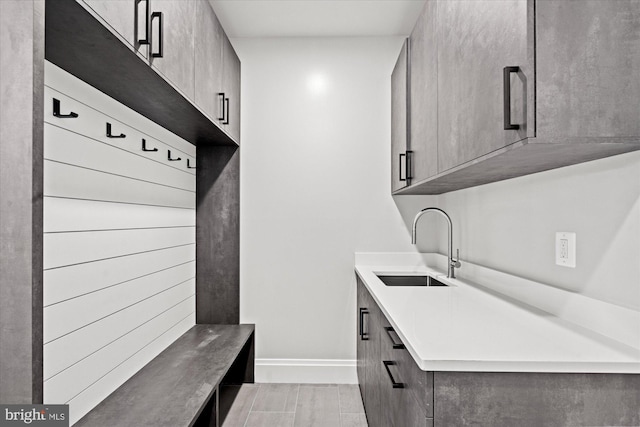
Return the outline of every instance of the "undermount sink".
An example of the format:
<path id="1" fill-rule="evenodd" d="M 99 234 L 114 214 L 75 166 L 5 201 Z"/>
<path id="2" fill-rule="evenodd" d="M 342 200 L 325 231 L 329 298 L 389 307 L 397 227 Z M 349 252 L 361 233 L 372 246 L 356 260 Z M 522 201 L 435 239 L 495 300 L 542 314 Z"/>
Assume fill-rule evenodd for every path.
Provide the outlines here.
<path id="1" fill-rule="evenodd" d="M 381 274 L 376 276 L 387 286 L 448 286 L 447 284 L 443 283 L 432 277 L 427 275 L 387 275 Z"/>

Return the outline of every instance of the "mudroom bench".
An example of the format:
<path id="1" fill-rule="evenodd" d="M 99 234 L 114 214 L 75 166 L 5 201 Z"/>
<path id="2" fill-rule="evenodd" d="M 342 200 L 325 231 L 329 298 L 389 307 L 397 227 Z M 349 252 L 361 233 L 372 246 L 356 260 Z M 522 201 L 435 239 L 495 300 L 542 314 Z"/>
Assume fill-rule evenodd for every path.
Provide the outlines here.
<path id="1" fill-rule="evenodd" d="M 220 394 L 224 384 L 254 383 L 254 325 L 215 325 L 199 324 L 194 326 L 168 347 L 75 424 L 74 426 L 147 426 L 161 427 L 200 426 L 219 426 L 225 415 L 220 413 Z"/>

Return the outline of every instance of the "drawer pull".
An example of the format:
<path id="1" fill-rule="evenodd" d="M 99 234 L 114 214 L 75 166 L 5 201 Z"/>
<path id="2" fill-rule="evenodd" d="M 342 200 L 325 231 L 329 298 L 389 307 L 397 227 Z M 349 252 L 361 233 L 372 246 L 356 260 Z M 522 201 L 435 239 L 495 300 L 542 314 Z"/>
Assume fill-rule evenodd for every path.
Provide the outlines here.
<path id="1" fill-rule="evenodd" d="M 190 169 L 196 169 L 195 163 L 192 167 L 190 164 L 190 159 L 187 159 L 187 168 Z"/>
<path id="2" fill-rule="evenodd" d="M 389 366 L 395 366 L 397 362 L 393 361 L 383 361 L 383 364 L 388 375 L 391 381 L 393 388 L 404 388 L 404 383 L 400 383 L 395 381 L 390 371 Z"/>
<path id="3" fill-rule="evenodd" d="M 156 148 L 147 148 L 146 145 L 146 141 L 143 137 L 142 139 L 142 151 L 149 152 L 156 152 L 159 150 Z"/>
<path id="4" fill-rule="evenodd" d="M 368 335 L 369 334 L 364 331 L 364 316 L 365 314 L 369 315 L 369 311 L 365 308 L 359 308 L 359 331 L 360 339 L 363 340 L 367 340 L 369 339 Z"/>
<path id="5" fill-rule="evenodd" d="M 125 138 L 126 136 L 125 134 L 121 133 L 118 135 L 116 135 L 112 134 L 112 127 L 111 123 L 107 122 L 106 125 L 106 136 L 109 138 Z"/>
<path id="6" fill-rule="evenodd" d="M 57 117 L 58 118 L 77 118 L 78 114 L 74 112 L 70 112 L 69 114 L 61 114 L 60 111 L 60 100 L 53 98 L 53 116 Z"/>
<path id="7" fill-rule="evenodd" d="M 394 350 L 395 349 L 405 349 L 405 345 L 401 342 L 399 343 L 395 342 L 395 341 L 391 333 L 395 333 L 395 331 L 393 327 L 387 326 L 389 327 L 384 327 L 385 330 L 392 344 Z"/>

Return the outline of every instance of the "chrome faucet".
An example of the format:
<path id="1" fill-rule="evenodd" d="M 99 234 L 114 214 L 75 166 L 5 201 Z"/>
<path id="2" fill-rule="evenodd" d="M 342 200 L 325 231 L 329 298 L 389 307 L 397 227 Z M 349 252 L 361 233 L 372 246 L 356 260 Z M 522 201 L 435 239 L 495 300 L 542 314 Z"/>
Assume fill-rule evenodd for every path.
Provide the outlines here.
<path id="1" fill-rule="evenodd" d="M 422 215 L 428 212 L 435 212 L 441 214 L 446 218 L 448 225 L 448 265 L 447 278 L 455 278 L 455 268 L 460 268 L 461 264 L 459 260 L 459 250 L 458 248 L 455 261 L 452 256 L 452 240 L 453 228 L 451 219 L 446 212 L 438 208 L 430 207 L 420 210 L 414 219 L 412 229 L 412 244 L 416 244 L 416 227 L 418 221 Z"/>

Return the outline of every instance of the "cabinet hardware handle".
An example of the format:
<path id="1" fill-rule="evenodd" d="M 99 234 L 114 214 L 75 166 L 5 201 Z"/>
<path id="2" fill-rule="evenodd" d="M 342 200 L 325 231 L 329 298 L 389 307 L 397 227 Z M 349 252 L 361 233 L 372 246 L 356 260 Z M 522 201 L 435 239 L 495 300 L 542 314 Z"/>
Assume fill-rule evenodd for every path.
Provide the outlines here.
<path id="1" fill-rule="evenodd" d="M 220 101 L 220 107 L 219 111 L 222 113 L 222 117 L 218 117 L 218 120 L 221 121 L 225 121 L 225 99 L 226 101 L 225 93 L 223 92 L 219 93 L 218 92 L 218 96 Z"/>
<path id="2" fill-rule="evenodd" d="M 167 156 L 168 161 L 178 161 L 182 159 L 180 157 L 174 158 L 171 157 L 171 150 L 168 150 L 168 158 Z"/>
<path id="3" fill-rule="evenodd" d="M 364 316 L 365 314 L 369 315 L 369 311 L 365 308 L 359 308 L 359 334 L 361 338 L 361 340 L 367 340 L 369 339 L 368 335 L 369 334 L 364 331 Z"/>
<path id="4" fill-rule="evenodd" d="M 225 107 L 226 119 L 223 123 L 224 125 L 228 125 L 229 123 L 229 98 L 225 98 Z"/>
<path id="5" fill-rule="evenodd" d="M 125 138 L 126 136 L 125 134 L 121 133 L 118 135 L 113 135 L 112 132 L 112 128 L 111 123 L 107 122 L 106 125 L 106 136 L 109 138 Z"/>
<path id="6" fill-rule="evenodd" d="M 400 383 L 395 381 L 391 372 L 389 368 L 389 366 L 395 366 L 397 362 L 393 361 L 383 361 L 384 366 L 387 373 L 391 381 L 393 388 L 404 388 L 404 383 Z"/>
<path id="7" fill-rule="evenodd" d="M 405 181 L 410 181 L 412 178 L 411 172 L 412 162 L 412 150 L 408 150 L 403 153 L 399 153 L 399 180 L 404 182 Z M 402 177 L 403 161 L 404 156 L 404 162 L 405 178 Z"/>
<path id="8" fill-rule="evenodd" d="M 53 115 L 54 117 L 63 118 L 77 118 L 78 114 L 74 112 L 70 112 L 69 114 L 60 114 L 60 103 L 59 99 L 53 98 Z"/>
<path id="9" fill-rule="evenodd" d="M 150 44 L 149 37 L 149 33 L 150 29 L 149 24 L 149 15 L 150 11 L 149 0 L 136 0 L 135 5 L 135 30 L 137 37 L 137 43 L 140 45 L 146 45 Z M 145 5 L 144 20 L 144 36 L 140 38 L 139 17 L 139 5 L 144 1 Z"/>
<path id="10" fill-rule="evenodd" d="M 190 166 L 190 159 L 187 159 L 187 168 L 190 169 L 196 169 L 195 163 L 194 166 Z"/>
<path id="11" fill-rule="evenodd" d="M 146 141 L 143 137 L 142 139 L 142 151 L 149 152 L 156 152 L 159 150 L 156 148 L 147 148 L 146 145 Z"/>
<path id="12" fill-rule="evenodd" d="M 227 117 L 224 122 L 221 123 L 224 125 L 228 125 L 229 123 L 229 98 L 225 98 L 224 100 L 225 114 Z"/>
<path id="13" fill-rule="evenodd" d="M 392 332 L 395 333 L 395 331 L 393 327 L 387 326 L 389 327 L 384 327 L 385 330 L 392 344 L 393 349 L 404 349 L 405 347 L 403 343 L 396 343 L 392 335 L 391 334 Z"/>
<path id="14" fill-rule="evenodd" d="M 520 125 L 511 123 L 511 96 L 510 77 L 511 73 L 517 73 L 520 71 L 520 67 L 516 66 L 508 66 L 503 68 L 503 92 L 504 100 L 503 98 L 504 114 L 504 130 L 518 130 L 520 127 Z"/>
<path id="15" fill-rule="evenodd" d="M 159 22 L 158 27 L 158 41 L 157 45 L 159 50 L 156 52 L 153 51 L 153 43 L 149 43 L 152 45 L 151 57 L 156 58 L 163 58 L 163 16 L 162 12 L 152 12 L 150 19 L 150 26 L 152 26 L 155 18 L 158 18 Z M 151 36 L 152 40 L 153 42 L 153 36 Z"/>

